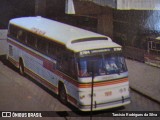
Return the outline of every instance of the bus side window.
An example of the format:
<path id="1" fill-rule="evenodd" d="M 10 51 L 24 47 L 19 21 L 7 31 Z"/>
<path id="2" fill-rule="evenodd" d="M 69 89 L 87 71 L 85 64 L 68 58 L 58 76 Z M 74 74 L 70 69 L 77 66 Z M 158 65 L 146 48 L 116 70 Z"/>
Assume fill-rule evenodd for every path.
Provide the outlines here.
<path id="1" fill-rule="evenodd" d="M 28 33 L 27 40 L 27 45 L 35 49 L 36 47 L 36 36 L 30 33 Z"/>
<path id="2" fill-rule="evenodd" d="M 66 73 L 66 72 L 68 68 L 68 63 L 67 65 L 68 60 L 67 55 L 65 51 L 60 53 L 60 50 L 58 50 L 57 53 L 57 63 L 58 61 L 57 67 L 58 69 Z M 62 51 L 63 51 L 63 50 L 62 49 Z"/>
<path id="3" fill-rule="evenodd" d="M 26 32 L 22 30 L 19 30 L 17 34 L 17 38 L 20 42 L 25 43 L 26 39 Z"/>
<path id="4" fill-rule="evenodd" d="M 51 58 L 56 58 L 56 46 L 52 43 L 48 43 L 48 52 L 49 56 L 53 57 Z"/>
<path id="5" fill-rule="evenodd" d="M 70 56 L 69 59 L 68 63 L 69 65 L 69 70 L 68 68 L 69 75 L 76 79 L 77 75 L 77 73 L 75 61 L 74 57 Z"/>
<path id="6" fill-rule="evenodd" d="M 43 38 L 38 38 L 37 41 L 37 47 L 38 51 L 42 52 L 43 53 L 47 54 L 48 42 Z"/>
<path id="7" fill-rule="evenodd" d="M 17 27 L 11 24 L 10 23 L 8 35 L 14 38 L 15 40 L 17 38 L 17 34 L 18 30 Z"/>
<path id="8" fill-rule="evenodd" d="M 69 56 L 67 52 L 64 52 L 62 62 L 62 67 L 66 74 L 67 73 L 68 73 L 70 68 L 69 65 Z"/>
<path id="9" fill-rule="evenodd" d="M 65 56 L 62 55 L 66 55 L 62 52 L 65 51 L 64 48 L 59 47 L 61 46 L 56 46 L 55 50 L 56 49 L 55 53 L 56 51 L 55 55 L 56 53 L 56 56 L 59 60 L 59 58 L 66 59 Z"/>
<path id="10" fill-rule="evenodd" d="M 62 55 L 62 51 L 64 51 L 61 49 L 64 49 L 60 46 L 59 46 L 56 44 L 48 42 L 48 55 L 55 59 L 60 59 Z"/>
<path id="11" fill-rule="evenodd" d="M 73 54 L 67 51 L 63 50 L 65 52 L 61 52 L 61 56 L 57 58 L 60 58 L 58 60 L 57 69 L 58 69 L 68 75 L 72 77 L 72 78 L 76 78 L 77 73 L 76 75 L 76 69 L 74 57 L 72 56 Z"/>

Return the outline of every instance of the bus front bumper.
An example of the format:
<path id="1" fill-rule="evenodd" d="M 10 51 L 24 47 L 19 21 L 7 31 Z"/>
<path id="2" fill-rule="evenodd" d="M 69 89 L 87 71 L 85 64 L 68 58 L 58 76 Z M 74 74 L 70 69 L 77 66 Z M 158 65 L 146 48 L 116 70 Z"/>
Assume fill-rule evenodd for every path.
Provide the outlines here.
<path id="1" fill-rule="evenodd" d="M 127 98 L 124 98 L 120 100 L 114 101 L 103 103 L 96 103 L 96 101 L 93 102 L 93 106 L 92 107 L 93 109 L 91 110 L 96 111 L 108 109 L 114 108 L 127 105 L 128 104 L 131 102 L 130 99 L 130 97 Z M 91 105 L 86 105 L 78 104 L 78 108 L 82 111 L 90 111 L 91 109 Z"/>

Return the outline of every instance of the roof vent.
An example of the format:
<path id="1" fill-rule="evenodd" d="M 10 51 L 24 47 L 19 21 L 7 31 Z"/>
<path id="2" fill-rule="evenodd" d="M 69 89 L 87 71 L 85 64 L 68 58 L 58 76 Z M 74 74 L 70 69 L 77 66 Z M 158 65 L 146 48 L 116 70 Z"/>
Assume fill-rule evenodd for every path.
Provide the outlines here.
<path id="1" fill-rule="evenodd" d="M 92 37 L 88 38 L 83 38 L 74 40 L 70 43 L 76 43 L 90 41 L 95 41 L 106 40 L 110 40 L 106 37 Z"/>

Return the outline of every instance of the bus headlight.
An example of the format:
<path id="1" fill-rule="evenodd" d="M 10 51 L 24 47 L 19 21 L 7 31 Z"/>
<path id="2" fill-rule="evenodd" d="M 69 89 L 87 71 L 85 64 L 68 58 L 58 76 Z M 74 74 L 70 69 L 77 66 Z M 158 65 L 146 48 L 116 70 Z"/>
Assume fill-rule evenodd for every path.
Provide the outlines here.
<path id="1" fill-rule="evenodd" d="M 126 88 L 122 88 L 118 91 L 121 93 L 126 92 L 128 90 Z"/>
<path id="2" fill-rule="evenodd" d="M 80 95 L 80 97 L 79 95 L 80 99 L 84 99 L 85 97 L 85 95 Z"/>

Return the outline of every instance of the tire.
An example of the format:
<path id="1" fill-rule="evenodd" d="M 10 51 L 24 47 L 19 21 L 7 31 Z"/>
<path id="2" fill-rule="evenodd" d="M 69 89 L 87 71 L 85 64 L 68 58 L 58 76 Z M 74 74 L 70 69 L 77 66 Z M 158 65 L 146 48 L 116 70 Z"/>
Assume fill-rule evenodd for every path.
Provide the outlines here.
<path id="1" fill-rule="evenodd" d="M 59 97 L 60 101 L 64 104 L 67 104 L 67 96 L 65 88 L 63 84 L 60 84 L 59 87 Z"/>
<path id="2" fill-rule="evenodd" d="M 19 62 L 19 73 L 24 76 L 25 72 L 24 71 L 24 65 L 22 59 L 20 59 Z"/>

